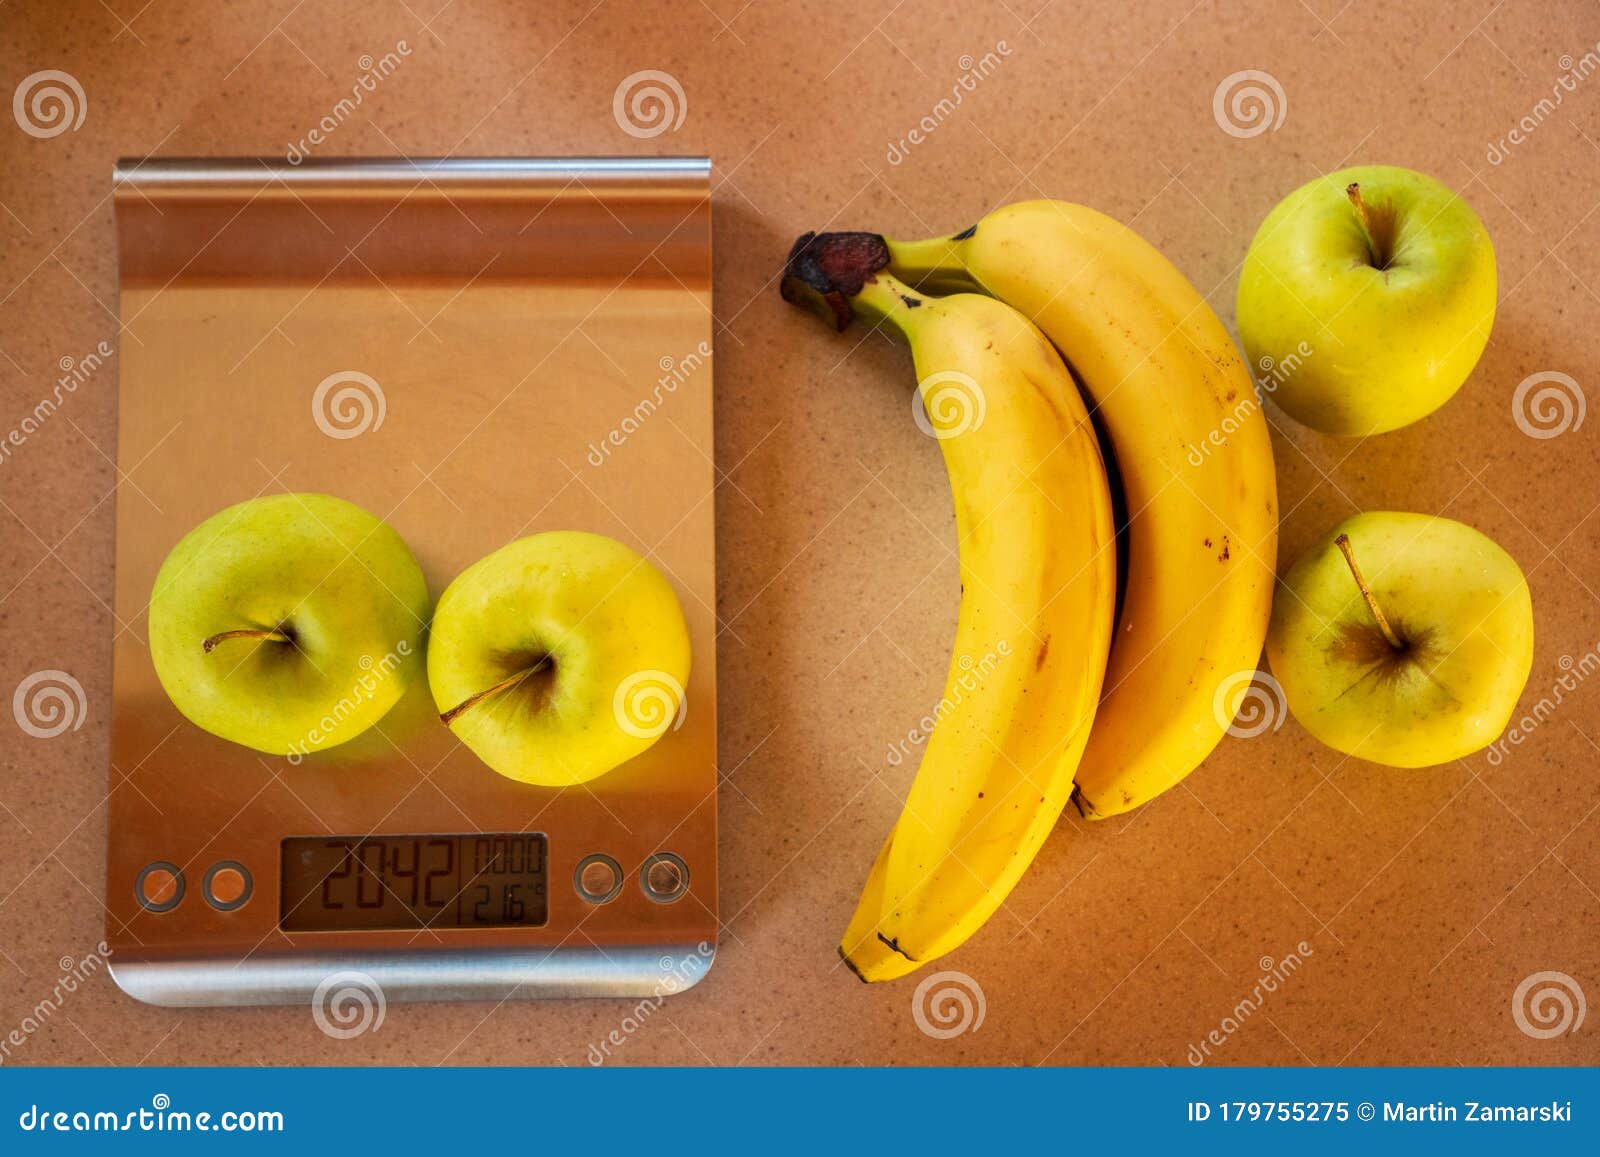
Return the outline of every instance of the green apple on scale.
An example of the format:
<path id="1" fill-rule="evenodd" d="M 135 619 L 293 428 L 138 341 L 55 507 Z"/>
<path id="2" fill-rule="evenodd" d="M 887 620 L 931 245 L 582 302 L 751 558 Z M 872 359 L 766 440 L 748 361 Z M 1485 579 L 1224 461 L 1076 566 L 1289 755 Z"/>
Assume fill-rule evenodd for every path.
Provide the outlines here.
<path id="1" fill-rule="evenodd" d="M 1341 752 L 1388 766 L 1411 768 L 1446 763 L 1487 746 L 1507 727 L 1532 665 L 1534 626 L 1529 590 L 1520 567 L 1502 548 L 1474 528 L 1446 518 L 1399 512 L 1367 512 L 1344 521 L 1305 552 L 1286 573 L 1274 604 L 1267 642 L 1268 659 L 1294 717 L 1319 740 Z"/>
<path id="2" fill-rule="evenodd" d="M 1467 379 L 1488 341 L 1496 306 L 1496 267 L 1493 246 L 1478 216 L 1457 193 L 1425 174 L 1394 166 L 1361 166 L 1318 177 L 1285 197 L 1266 217 L 1248 249 L 1238 290 L 1237 317 L 1242 342 L 1252 364 L 1269 367 L 1290 360 L 1304 345 L 1314 351 L 1272 390 L 1276 403 L 1297 421 L 1327 434 L 1362 437 L 1406 426 L 1443 405 Z"/>
<path id="3" fill-rule="evenodd" d="M 534 785 L 560 787 L 586 782 L 641 754 L 680 721 L 690 664 L 690 641 L 682 609 L 669 581 L 638 553 L 608 536 L 578 531 L 550 531 L 517 540 L 484 557 L 457 576 L 438 600 L 429 643 L 428 679 L 442 722 L 492 769 L 509 778 Z"/>
<path id="4" fill-rule="evenodd" d="M 149 642 L 156 673 L 170 700 L 186 718 L 212 734 L 266 753 L 297 756 L 345 743 L 381 720 L 422 670 L 422 637 L 430 608 L 426 582 L 407 544 L 391 526 L 350 502 L 323 494 L 287 493 L 256 498 L 224 509 L 201 523 L 173 548 L 157 574 L 149 608 Z"/>

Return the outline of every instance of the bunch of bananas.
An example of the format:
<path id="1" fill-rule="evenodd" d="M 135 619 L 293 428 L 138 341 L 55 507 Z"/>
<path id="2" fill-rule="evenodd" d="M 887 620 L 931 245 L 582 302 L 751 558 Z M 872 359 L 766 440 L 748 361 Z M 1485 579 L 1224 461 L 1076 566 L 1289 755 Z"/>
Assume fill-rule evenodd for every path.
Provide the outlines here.
<path id="1" fill-rule="evenodd" d="M 1215 313 L 1175 267 L 1133 231 L 1094 210 L 1058 201 L 1008 205 L 954 236 L 905 243 L 869 233 L 806 234 L 794 244 L 782 286 L 785 299 L 810 306 L 842 330 L 856 317 L 897 330 L 911 346 L 927 432 L 939 439 L 955 499 L 962 597 L 948 688 L 902 814 L 880 851 L 839 951 L 852 970 L 869 982 L 900 977 L 962 944 L 1000 907 L 1071 799 L 1092 820 L 1127 812 L 1177 784 L 1213 750 L 1231 722 L 1223 683 L 1258 664 L 1270 613 L 1278 529 L 1274 469 L 1266 424 L 1247 368 Z"/>

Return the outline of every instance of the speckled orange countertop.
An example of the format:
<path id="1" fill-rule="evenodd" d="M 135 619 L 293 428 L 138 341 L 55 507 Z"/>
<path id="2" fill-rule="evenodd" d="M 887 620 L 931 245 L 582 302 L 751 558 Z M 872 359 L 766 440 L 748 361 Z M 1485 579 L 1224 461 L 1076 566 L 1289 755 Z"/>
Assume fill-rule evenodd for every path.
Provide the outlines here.
<path id="1" fill-rule="evenodd" d="M 867 3 L 848 7 L 740 0 L 655 4 L 411 0 L 407 3 L 12 0 L 0 9 L 0 76 L 9 92 L 40 70 L 67 72 L 83 90 L 82 125 L 50 137 L 0 125 L 0 427 L 20 429 L 66 368 L 119 341 L 110 170 L 118 155 L 286 154 L 389 52 L 400 61 L 312 151 L 325 155 L 708 154 L 714 158 L 719 666 L 722 949 L 708 980 L 636 1023 L 630 1001 L 390 1006 L 380 1031 L 331 1040 L 303 1007 L 179 1012 L 135 1004 L 102 974 L 68 995 L 6 1063 L 587 1063 L 615 1031 L 614 1063 L 1185 1063 L 1208 1036 L 1214 1064 L 1595 1064 L 1596 1033 L 1529 1034 L 1516 993 L 1535 973 L 1559 972 L 1592 1002 L 1600 991 L 1600 680 L 1585 681 L 1600 645 L 1600 530 L 1595 419 L 1534 439 L 1514 419 L 1512 393 L 1532 373 L 1562 371 L 1591 396 L 1600 355 L 1600 83 L 1600 20 L 1588 4 L 1306 4 Z M 1320 171 L 1367 161 L 1416 166 L 1459 188 L 1487 223 L 1499 256 L 1501 304 L 1489 348 L 1464 391 L 1424 423 L 1367 442 L 1330 441 L 1272 411 L 1287 558 L 1356 508 L 1441 512 L 1481 527 L 1519 559 L 1532 586 L 1539 635 L 1524 711 L 1567 683 L 1559 702 L 1509 754 L 1406 774 L 1339 758 L 1290 721 L 1257 739 L 1231 739 L 1181 788 L 1129 817 L 1091 826 L 1070 814 L 1000 914 L 948 963 L 982 992 L 982 1026 L 942 1040 L 919 1029 L 911 982 L 868 988 L 840 968 L 833 946 L 914 769 L 887 752 L 939 697 L 958 597 L 953 522 L 940 456 L 907 418 L 908 357 L 887 341 L 835 337 L 779 300 L 775 280 L 791 239 L 803 229 L 865 227 L 913 235 L 959 228 L 1004 201 L 1048 195 L 1086 202 L 1131 223 L 1172 257 L 1230 324 L 1238 267 L 1255 226 L 1276 199 Z M 0 693 L 42 670 L 66 671 L 85 692 L 80 727 L 36 739 L 6 719 L 0 795 L 0 1036 L 23 1023 L 103 935 L 116 408 L 114 354 L 0 462 Z M 651 137 L 630 134 L 612 112 L 619 83 L 643 69 L 668 73 L 682 90 L 682 123 Z M 1271 76 L 1272 125 L 1226 132 L 1213 106 L 1220 85 L 1245 69 Z M 1242 1018 L 1235 1010 L 1293 955 L 1296 967 Z"/>

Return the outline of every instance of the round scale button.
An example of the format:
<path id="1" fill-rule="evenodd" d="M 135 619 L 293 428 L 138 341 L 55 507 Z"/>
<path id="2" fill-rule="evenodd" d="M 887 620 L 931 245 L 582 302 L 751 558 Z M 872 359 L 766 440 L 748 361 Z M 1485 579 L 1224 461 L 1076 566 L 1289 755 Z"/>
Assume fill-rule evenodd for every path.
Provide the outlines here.
<path id="1" fill-rule="evenodd" d="M 237 861 L 225 860 L 214 864 L 206 871 L 202 884 L 202 889 L 208 904 L 220 911 L 232 911 L 241 907 L 250 899 L 253 889 L 253 883 L 249 871 Z"/>
<path id="2" fill-rule="evenodd" d="M 672 853 L 660 852 L 649 857 L 641 869 L 640 878 L 641 885 L 646 895 L 655 902 L 668 903 L 678 900 L 686 893 L 689 883 L 689 871 L 682 858 Z"/>
<path id="3" fill-rule="evenodd" d="M 612 857 L 602 854 L 592 854 L 581 860 L 574 872 L 574 886 L 581 898 L 592 904 L 599 905 L 611 902 L 620 893 L 624 877 L 620 865 Z"/>
<path id="4" fill-rule="evenodd" d="M 136 899 L 145 909 L 154 913 L 164 913 L 176 908 L 183 898 L 185 891 L 185 880 L 180 868 L 168 861 L 153 861 L 140 871 L 135 882 Z"/>

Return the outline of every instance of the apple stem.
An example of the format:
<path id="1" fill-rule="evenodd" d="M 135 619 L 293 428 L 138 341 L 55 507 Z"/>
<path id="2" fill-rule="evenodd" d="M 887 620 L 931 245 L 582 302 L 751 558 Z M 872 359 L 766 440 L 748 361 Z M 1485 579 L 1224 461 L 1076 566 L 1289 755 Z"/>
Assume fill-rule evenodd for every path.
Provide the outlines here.
<path id="1" fill-rule="evenodd" d="M 1339 534 L 1335 540 L 1335 544 L 1342 553 L 1353 576 L 1360 593 L 1373 615 L 1383 635 L 1393 649 L 1397 651 L 1404 651 L 1406 647 L 1405 643 L 1393 629 L 1371 589 L 1355 559 L 1348 534 Z"/>
<path id="2" fill-rule="evenodd" d="M 447 726 L 462 713 L 483 700 L 516 686 L 529 677 L 550 667 L 553 661 L 547 655 L 530 667 L 518 672 L 483 690 L 473 694 L 454 707 L 440 714 L 440 721 Z"/>
<path id="3" fill-rule="evenodd" d="M 1392 230 L 1392 212 L 1386 214 L 1367 204 L 1360 191 L 1359 183 L 1353 182 L 1346 187 L 1347 195 L 1355 209 L 1358 223 L 1369 252 L 1370 261 L 1375 269 L 1386 270 L 1392 257 L 1388 251 L 1392 238 L 1388 235 Z"/>
<path id="4" fill-rule="evenodd" d="M 202 644 L 204 652 L 210 654 L 221 642 L 235 638 L 246 638 L 281 643 L 291 643 L 292 639 L 286 634 L 279 630 L 257 629 L 251 628 L 224 631 L 209 637 Z"/>

